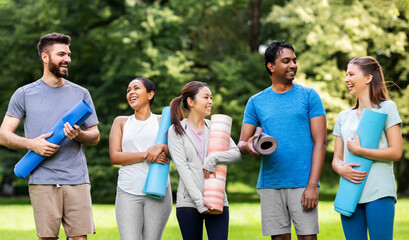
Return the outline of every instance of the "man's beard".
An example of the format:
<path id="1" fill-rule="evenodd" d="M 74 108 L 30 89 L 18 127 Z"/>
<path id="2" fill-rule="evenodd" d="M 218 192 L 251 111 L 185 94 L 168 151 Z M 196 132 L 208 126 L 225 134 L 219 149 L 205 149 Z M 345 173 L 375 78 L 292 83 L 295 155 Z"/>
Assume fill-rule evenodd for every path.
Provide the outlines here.
<path id="1" fill-rule="evenodd" d="M 50 57 L 49 70 L 49 71 L 55 75 L 56 77 L 60 78 L 64 78 L 68 77 L 68 69 L 65 71 L 59 71 L 59 65 L 55 64 Z"/>

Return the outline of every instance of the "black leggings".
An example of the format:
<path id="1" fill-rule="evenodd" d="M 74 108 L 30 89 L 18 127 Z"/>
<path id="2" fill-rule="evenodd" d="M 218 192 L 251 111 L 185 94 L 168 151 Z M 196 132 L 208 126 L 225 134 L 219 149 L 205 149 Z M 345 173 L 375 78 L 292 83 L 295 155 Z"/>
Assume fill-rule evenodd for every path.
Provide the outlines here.
<path id="1" fill-rule="evenodd" d="M 207 234 L 209 240 L 228 240 L 229 218 L 229 207 L 224 206 L 222 214 L 215 215 L 213 214 L 200 214 L 196 208 L 188 207 L 182 207 L 176 208 L 176 214 L 180 229 L 184 240 L 201 240 L 203 237 L 203 220 L 205 223 Z"/>

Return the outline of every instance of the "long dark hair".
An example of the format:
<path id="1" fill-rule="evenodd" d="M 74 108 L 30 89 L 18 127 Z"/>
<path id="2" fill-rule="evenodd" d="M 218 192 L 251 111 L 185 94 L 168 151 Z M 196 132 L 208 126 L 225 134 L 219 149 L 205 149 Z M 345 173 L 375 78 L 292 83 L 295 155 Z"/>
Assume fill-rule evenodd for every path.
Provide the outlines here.
<path id="1" fill-rule="evenodd" d="M 382 68 L 376 59 L 370 56 L 365 56 L 363 57 L 357 57 L 351 60 L 347 65 L 353 64 L 357 65 L 363 72 L 365 76 L 372 75 L 372 80 L 370 83 L 370 97 L 371 103 L 375 106 L 380 107 L 380 103 L 389 99 L 383 74 Z M 357 99 L 355 107 L 352 109 L 358 109 L 359 105 L 359 99 Z"/>
<path id="2" fill-rule="evenodd" d="M 181 95 L 173 99 L 170 104 L 171 119 L 171 123 L 174 125 L 175 131 L 178 135 L 182 135 L 184 134 L 184 130 L 180 123 L 180 121 L 184 119 L 185 117 L 181 105 L 183 105 L 183 108 L 189 111 L 189 107 L 187 101 L 188 97 L 195 101 L 196 94 L 204 87 L 207 87 L 207 84 L 203 82 L 197 81 L 191 81 L 184 86 L 181 92 Z"/>

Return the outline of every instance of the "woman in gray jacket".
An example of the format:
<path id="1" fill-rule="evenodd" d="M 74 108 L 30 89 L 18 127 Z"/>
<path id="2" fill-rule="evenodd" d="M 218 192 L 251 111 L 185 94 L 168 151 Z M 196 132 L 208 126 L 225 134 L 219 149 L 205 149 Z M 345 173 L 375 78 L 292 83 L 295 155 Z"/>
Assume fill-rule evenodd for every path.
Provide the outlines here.
<path id="1" fill-rule="evenodd" d="M 205 222 L 208 238 L 210 240 L 223 239 L 228 239 L 229 216 L 229 212 L 226 194 L 225 195 L 223 213 L 219 215 L 206 214 L 213 207 L 203 198 L 204 180 L 214 173 L 216 163 L 231 163 L 241 160 L 241 154 L 234 141 L 230 139 L 229 151 L 217 152 L 207 155 L 210 125 L 210 121 L 203 117 L 210 115 L 212 104 L 212 95 L 210 90 L 205 83 L 197 81 L 187 83 L 182 90 L 181 95 L 173 99 L 171 103 L 171 119 L 172 125 L 169 129 L 168 136 L 168 145 L 170 153 L 180 176 L 177 194 L 176 207 L 176 214 L 182 234 L 184 240 L 195 240 L 202 239 L 203 233 L 203 220 Z M 188 111 L 188 117 L 185 119 L 181 106 Z"/>

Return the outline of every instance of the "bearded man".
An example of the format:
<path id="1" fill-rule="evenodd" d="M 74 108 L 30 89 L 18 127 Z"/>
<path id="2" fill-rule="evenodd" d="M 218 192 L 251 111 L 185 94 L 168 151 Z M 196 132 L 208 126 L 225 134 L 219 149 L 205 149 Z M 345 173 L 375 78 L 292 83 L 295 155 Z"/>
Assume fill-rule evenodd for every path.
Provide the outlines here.
<path id="1" fill-rule="evenodd" d="M 37 234 L 40 239 L 58 239 L 60 225 L 63 225 L 68 240 L 81 240 L 86 239 L 88 234 L 95 234 L 95 228 L 92 213 L 92 206 L 90 192 L 90 183 L 85 155 L 81 144 L 95 145 L 99 142 L 100 136 L 98 125 L 98 120 L 90 94 L 88 90 L 66 79 L 71 61 L 70 43 L 72 38 L 67 35 L 56 33 L 50 33 L 41 37 L 37 46 L 39 55 L 43 65 L 43 76 L 34 82 L 18 88 L 10 99 L 9 106 L 0 129 L 0 144 L 11 149 L 24 149 L 31 150 L 40 155 L 47 157 L 38 167 L 31 172 L 29 179 L 29 188 L 30 198 L 33 208 Z M 64 133 L 67 138 L 58 145 L 49 142 L 45 139 L 52 136 L 52 132 L 47 133 L 60 118 L 81 100 L 85 100 L 95 112 L 82 124 L 82 128 L 76 125 L 72 126 L 67 122 L 64 126 Z M 22 119 L 24 122 L 25 138 L 14 133 Z"/>

